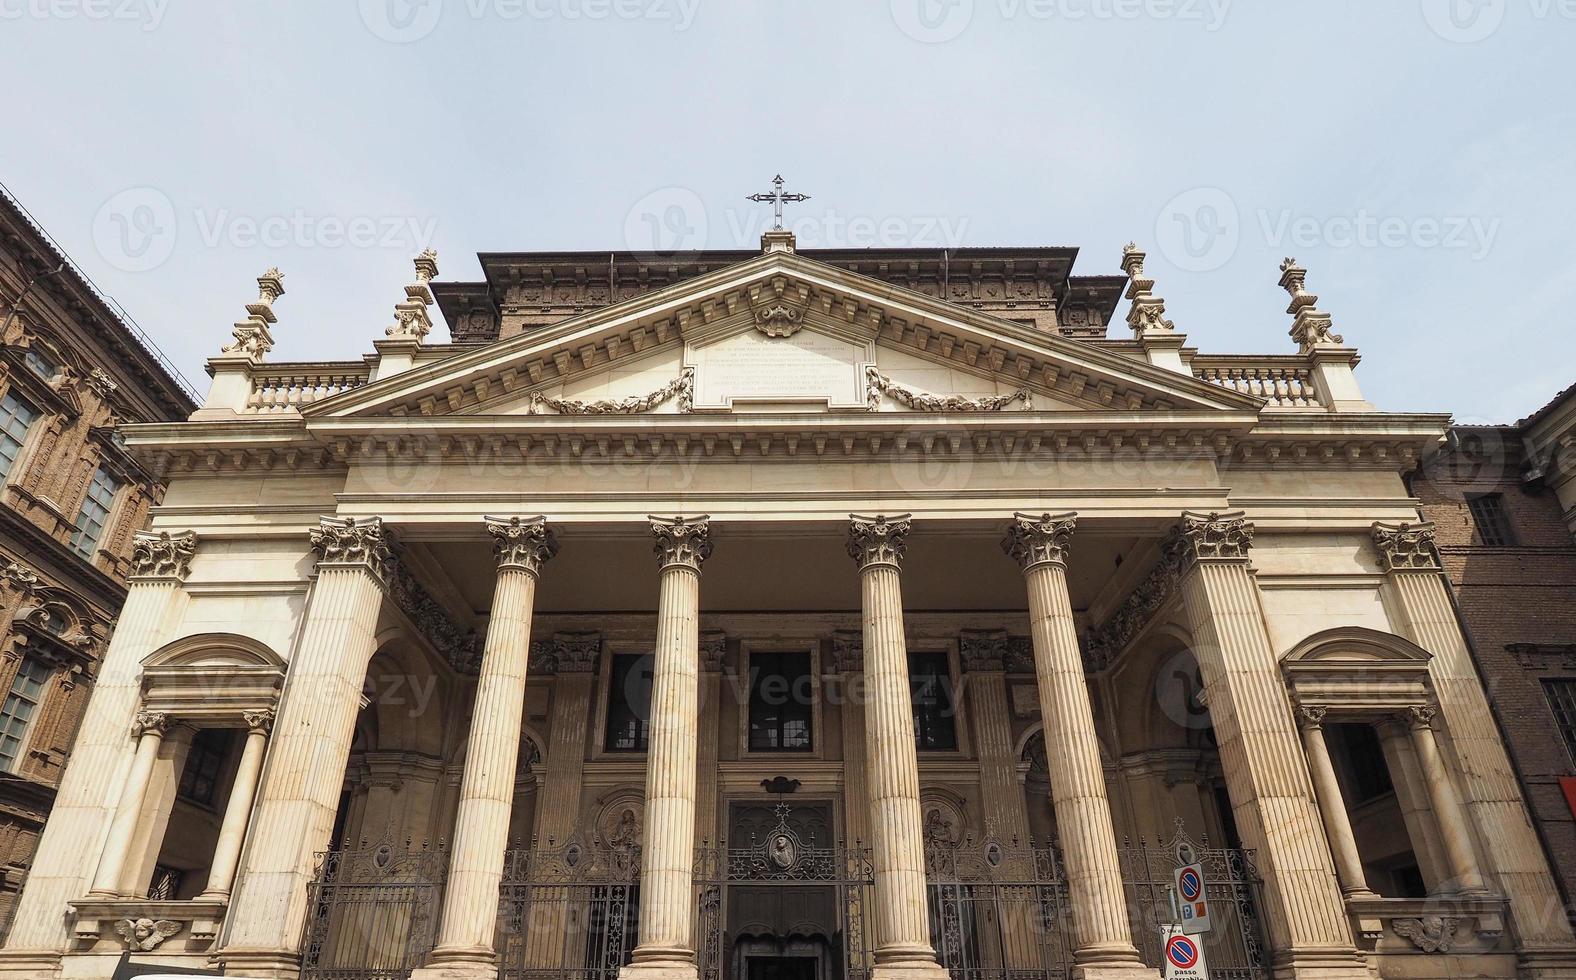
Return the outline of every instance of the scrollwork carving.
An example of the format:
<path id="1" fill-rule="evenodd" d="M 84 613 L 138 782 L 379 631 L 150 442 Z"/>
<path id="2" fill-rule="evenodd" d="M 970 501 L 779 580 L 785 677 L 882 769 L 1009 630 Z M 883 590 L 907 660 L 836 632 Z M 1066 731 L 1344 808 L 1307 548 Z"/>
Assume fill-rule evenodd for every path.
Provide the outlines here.
<path id="1" fill-rule="evenodd" d="M 1435 527 L 1433 523 L 1417 523 L 1386 524 L 1381 522 L 1373 525 L 1372 534 L 1384 571 L 1439 571 L 1442 567 L 1439 560 Z"/>
<path id="2" fill-rule="evenodd" d="M 132 576 L 146 578 L 171 578 L 183 580 L 188 576 L 197 545 L 197 535 L 190 531 L 178 534 L 162 531 L 158 532 L 138 532 L 133 535 L 132 561 Z"/>
<path id="3" fill-rule="evenodd" d="M 1255 531 L 1254 525 L 1240 512 L 1222 514 L 1215 511 L 1206 515 L 1185 511 L 1180 524 L 1171 532 L 1164 549 L 1184 569 L 1197 562 L 1226 561 L 1244 561 L 1248 559 Z"/>
<path id="4" fill-rule="evenodd" d="M 1016 561 L 1024 571 L 1046 563 L 1065 565 L 1072 535 L 1076 528 L 1076 515 L 1069 513 L 1058 515 L 1045 514 L 1036 516 L 1019 513 L 1008 526 L 1002 545 L 1004 552 Z"/>
<path id="5" fill-rule="evenodd" d="M 311 546 L 319 554 L 318 567 L 333 566 L 345 567 L 360 566 L 382 578 L 388 577 L 394 562 L 388 538 L 381 518 L 375 517 L 360 518 L 324 516 L 320 520 L 320 526 L 310 532 Z"/>

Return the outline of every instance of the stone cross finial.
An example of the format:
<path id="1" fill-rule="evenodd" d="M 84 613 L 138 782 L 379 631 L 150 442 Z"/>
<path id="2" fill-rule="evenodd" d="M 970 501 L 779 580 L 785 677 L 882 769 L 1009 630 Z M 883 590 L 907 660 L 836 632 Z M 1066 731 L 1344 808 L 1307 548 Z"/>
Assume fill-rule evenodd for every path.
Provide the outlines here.
<path id="1" fill-rule="evenodd" d="M 1129 243 L 1123 250 L 1122 267 L 1130 281 L 1126 296 L 1132 303 L 1128 316 L 1128 323 L 1137 338 L 1141 339 L 1154 333 L 1174 333 L 1175 323 L 1165 318 L 1165 301 L 1154 293 L 1155 280 L 1147 275 L 1144 270 L 1147 254 L 1139 249 L 1135 243 Z"/>
<path id="2" fill-rule="evenodd" d="M 269 326 L 278 321 L 273 309 L 274 302 L 285 293 L 282 273 L 275 267 L 270 267 L 256 280 L 259 288 L 259 296 L 257 300 L 246 305 L 248 318 L 234 324 L 232 342 L 220 351 L 225 354 L 240 354 L 259 362 L 274 346 Z"/>
<path id="3" fill-rule="evenodd" d="M 405 299 L 395 306 L 395 324 L 385 330 L 389 339 L 423 341 L 433 327 L 428 308 L 435 302 L 429 284 L 438 273 L 437 252 L 429 247 L 415 259 L 416 281 L 404 287 Z"/>
<path id="4" fill-rule="evenodd" d="M 1319 348 L 1340 347 L 1344 342 L 1343 338 L 1333 332 L 1333 321 L 1331 316 L 1317 308 L 1318 296 L 1307 291 L 1306 285 L 1307 269 L 1298 265 L 1295 258 L 1287 257 L 1281 265 L 1280 285 L 1292 297 L 1287 312 L 1295 317 L 1290 334 L 1298 343 L 1300 351 L 1305 354 Z"/>

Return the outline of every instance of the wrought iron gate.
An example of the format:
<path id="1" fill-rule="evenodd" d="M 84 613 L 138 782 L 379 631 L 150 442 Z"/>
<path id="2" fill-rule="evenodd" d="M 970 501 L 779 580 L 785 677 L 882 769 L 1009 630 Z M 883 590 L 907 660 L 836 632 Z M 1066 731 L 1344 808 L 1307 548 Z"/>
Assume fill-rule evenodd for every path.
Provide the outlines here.
<path id="1" fill-rule="evenodd" d="M 449 854 L 442 849 L 409 850 L 385 844 L 321 852 L 315 878 L 308 891 L 309 912 L 303 946 L 303 980 L 406 980 L 433 947 Z"/>
<path id="2" fill-rule="evenodd" d="M 561 846 L 507 851 L 501 888 L 495 943 L 500 959 L 500 980 L 614 980 L 633 952 L 638 931 L 640 848 L 632 846 L 584 845 L 576 842 Z"/>
<path id="3" fill-rule="evenodd" d="M 1036 980 L 1066 977 L 1072 964 L 1073 944 L 1065 878 L 1055 848 L 1003 844 L 997 841 L 955 843 L 933 840 L 926 844 L 926 875 L 932 944 L 940 962 L 954 980 Z"/>
<path id="4" fill-rule="evenodd" d="M 791 809 L 783 803 L 775 807 L 776 821 L 765 833 L 738 846 L 703 847 L 696 852 L 695 875 L 697 895 L 697 946 L 701 980 L 744 980 L 750 951 L 774 944 L 787 944 L 795 952 L 819 960 L 818 975 L 831 980 L 868 980 L 875 946 L 870 919 L 874 906 L 874 872 L 869 849 L 806 837 L 790 818 Z"/>
<path id="5" fill-rule="evenodd" d="M 1261 903 L 1262 882 L 1249 849 L 1210 848 L 1207 837 L 1197 844 L 1187 835 L 1179 819 L 1173 838 L 1169 842 L 1126 844 L 1121 851 L 1124 882 L 1128 897 L 1132 930 L 1144 963 L 1158 969 L 1162 964 L 1161 927 L 1176 920 L 1171 898 L 1176 868 L 1184 864 L 1203 864 L 1207 899 L 1213 925 L 1211 931 L 1198 937 L 1204 947 L 1212 980 L 1268 980 L 1270 969 L 1262 932 Z"/>

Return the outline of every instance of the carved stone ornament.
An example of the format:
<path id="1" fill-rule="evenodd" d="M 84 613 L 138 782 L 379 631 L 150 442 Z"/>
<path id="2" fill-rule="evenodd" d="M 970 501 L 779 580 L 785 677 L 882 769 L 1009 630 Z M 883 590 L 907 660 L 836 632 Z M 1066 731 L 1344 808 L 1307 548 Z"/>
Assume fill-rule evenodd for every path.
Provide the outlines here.
<path id="1" fill-rule="evenodd" d="M 242 716 L 247 726 L 248 732 L 266 734 L 270 733 L 275 720 L 275 712 L 270 708 L 257 711 L 245 712 Z"/>
<path id="2" fill-rule="evenodd" d="M 1066 564 L 1071 538 L 1076 526 L 1076 515 L 1071 513 L 1055 515 L 1047 514 L 1037 516 L 1018 513 L 1008 525 L 1002 547 L 1005 553 L 1019 563 L 1024 572 L 1042 564 Z"/>
<path id="3" fill-rule="evenodd" d="M 188 576 L 197 545 L 197 535 L 190 531 L 177 534 L 162 532 L 138 532 L 133 535 L 132 561 L 132 577 L 155 578 L 171 578 L 183 580 Z"/>
<path id="4" fill-rule="evenodd" d="M 1290 334 L 1298 343 L 1300 351 L 1305 354 L 1322 347 L 1340 347 L 1344 342 L 1344 338 L 1333 332 L 1333 321 L 1330 314 L 1317 309 L 1318 296 L 1307 291 L 1306 286 L 1307 270 L 1297 264 L 1295 259 L 1287 257 L 1281 265 L 1281 286 L 1292 297 L 1287 312 L 1295 317 Z"/>
<path id="5" fill-rule="evenodd" d="M 1129 278 L 1129 287 L 1125 297 L 1132 302 L 1127 321 L 1139 339 L 1154 333 L 1172 333 L 1176 330 L 1173 323 L 1165 317 L 1165 301 L 1152 293 L 1156 281 L 1143 271 L 1146 254 L 1134 243 L 1130 243 L 1123 249 L 1122 266 Z"/>
<path id="6" fill-rule="evenodd" d="M 906 549 L 906 538 L 912 526 L 909 514 L 892 517 L 881 515 L 869 518 L 851 514 L 847 550 L 861 570 L 880 565 L 899 567 Z"/>
<path id="7" fill-rule="evenodd" d="M 1437 708 L 1431 704 L 1410 705 L 1405 711 L 1402 717 L 1409 726 L 1415 729 L 1428 729 L 1432 727 L 1433 721 L 1437 714 Z"/>
<path id="8" fill-rule="evenodd" d="M 709 517 L 703 515 L 692 519 L 679 516 L 673 518 L 649 517 L 653 534 L 655 538 L 654 551 L 661 569 L 675 566 L 687 567 L 699 572 L 704 561 L 712 555 L 713 547 L 709 534 Z"/>
<path id="9" fill-rule="evenodd" d="M 701 633 L 698 641 L 700 670 L 713 673 L 721 671 L 725 660 L 727 639 L 726 633 L 719 631 L 707 631 Z"/>
<path id="10" fill-rule="evenodd" d="M 556 555 L 559 546 L 555 535 L 543 517 L 528 517 L 513 516 L 507 517 L 484 517 L 486 529 L 493 539 L 493 550 L 499 570 L 514 569 L 522 570 L 534 576 L 539 574 L 542 566 Z"/>
<path id="11" fill-rule="evenodd" d="M 883 395 L 889 396 L 898 403 L 915 411 L 931 413 L 951 412 L 962 413 L 980 413 L 999 412 L 1015 402 L 1022 402 L 1025 410 L 1033 410 L 1032 394 L 1025 388 L 1006 395 L 969 397 L 958 395 L 937 395 L 920 393 L 901 385 L 881 374 L 876 365 L 866 367 L 867 389 L 867 409 L 872 412 L 880 411 Z"/>
<path id="12" fill-rule="evenodd" d="M 414 260 L 417 281 L 405 287 L 406 298 L 395 306 L 395 324 L 386 330 L 386 335 L 392 339 L 414 340 L 419 343 L 427 337 L 433 326 L 428 309 L 435 301 L 428 284 L 437 274 L 436 252 L 429 247 Z"/>
<path id="13" fill-rule="evenodd" d="M 1420 950 L 1427 953 L 1450 953 L 1456 944 L 1460 923 L 1456 916 L 1426 915 L 1421 917 L 1396 919 L 1392 923 L 1392 928 L 1398 936 L 1408 939 Z"/>
<path id="14" fill-rule="evenodd" d="M 756 330 L 771 338 L 784 338 L 792 336 L 803 327 L 803 307 L 808 298 L 808 287 L 797 287 L 798 303 L 789 300 L 786 294 L 789 283 L 786 277 L 776 276 L 770 282 L 771 295 L 767 295 L 764 289 L 757 287 L 750 289 L 750 301 Z"/>
<path id="15" fill-rule="evenodd" d="M 863 645 L 863 634 L 859 631 L 838 631 L 831 636 L 832 667 L 836 673 L 858 673 L 864 670 Z"/>
<path id="16" fill-rule="evenodd" d="M 102 368 L 95 367 L 90 370 L 88 377 L 88 383 L 91 389 L 101 398 L 107 400 L 114 397 L 119 388 L 118 383 Z"/>
<path id="17" fill-rule="evenodd" d="M 1328 713 L 1328 709 L 1325 705 L 1305 704 L 1300 703 L 1295 707 L 1299 724 L 1304 728 L 1317 729 L 1321 727 Z"/>
<path id="18" fill-rule="evenodd" d="M 1435 525 L 1431 523 L 1409 523 L 1395 524 L 1375 523 L 1372 529 L 1372 536 L 1385 571 L 1425 571 L 1436 572 L 1441 569 L 1437 548 Z"/>
<path id="19" fill-rule="evenodd" d="M 602 635 L 598 632 L 582 632 L 578 633 L 556 633 L 550 642 L 550 657 L 553 671 L 560 674 L 583 673 L 594 673 L 602 645 Z"/>
<path id="20" fill-rule="evenodd" d="M 405 567 L 391 558 L 387 563 L 385 581 L 389 597 L 412 623 L 432 647 L 457 671 L 467 674 L 478 674 L 483 648 L 483 639 L 480 634 L 455 622 L 448 610 L 425 589 Z"/>
<path id="21" fill-rule="evenodd" d="M 969 630 L 961 633 L 959 639 L 960 661 L 965 672 L 985 672 L 1004 671 L 1010 650 L 1010 639 L 1005 630 Z"/>
<path id="22" fill-rule="evenodd" d="M 1124 600 L 1104 623 L 1090 632 L 1085 642 L 1084 655 L 1086 668 L 1093 672 L 1103 671 L 1117 658 L 1149 623 L 1155 615 L 1178 590 L 1181 562 L 1179 556 L 1164 551 L 1160 562 Z"/>
<path id="23" fill-rule="evenodd" d="M 1185 511 L 1180 524 L 1172 532 L 1165 545 L 1165 551 L 1177 560 L 1182 569 L 1196 562 L 1221 561 L 1244 561 L 1248 559 L 1254 535 L 1254 525 L 1240 512 L 1224 514 L 1213 512 L 1206 515 Z"/>
<path id="24" fill-rule="evenodd" d="M 115 930 L 125 944 L 127 949 L 134 952 L 149 952 L 155 949 L 165 941 L 180 932 L 182 925 L 176 921 L 143 917 L 118 920 L 115 925 Z"/>
<path id="25" fill-rule="evenodd" d="M 34 592 L 41 583 L 39 576 L 30 568 L 15 562 L 11 562 L 4 568 L 3 573 L 5 580 L 17 591 L 25 595 Z"/>
<path id="26" fill-rule="evenodd" d="M 236 323 L 233 330 L 233 342 L 221 349 L 224 354 L 241 354 L 259 361 L 274 347 L 269 325 L 278 321 L 271 305 L 284 294 L 283 276 L 277 268 L 270 267 L 258 280 L 259 299 L 247 305 L 248 318 Z"/>
<path id="27" fill-rule="evenodd" d="M 563 415 L 630 415 L 647 413 L 673 399 L 678 398 L 678 412 L 685 415 L 692 410 L 694 390 L 694 368 L 687 367 L 682 369 L 680 376 L 659 389 L 646 395 L 589 402 L 555 397 L 536 392 L 531 395 L 528 412 L 534 415 L 546 408 Z"/>
<path id="28" fill-rule="evenodd" d="M 320 526 L 310 532 L 311 546 L 319 555 L 318 566 L 362 566 L 381 577 L 388 575 L 394 562 L 387 535 L 380 517 L 354 518 L 325 516 L 320 519 Z"/>
<path id="29" fill-rule="evenodd" d="M 138 712 L 133 722 L 132 731 L 133 737 L 140 738 L 144 735 L 152 734 L 162 738 L 167 731 L 170 721 L 169 714 L 162 712 L 152 712 L 143 710 Z"/>

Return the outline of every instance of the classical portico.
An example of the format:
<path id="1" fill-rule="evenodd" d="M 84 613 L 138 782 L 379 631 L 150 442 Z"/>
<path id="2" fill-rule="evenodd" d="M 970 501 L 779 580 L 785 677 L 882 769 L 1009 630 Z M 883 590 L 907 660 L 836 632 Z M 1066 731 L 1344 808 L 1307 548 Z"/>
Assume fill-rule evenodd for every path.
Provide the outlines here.
<path id="1" fill-rule="evenodd" d="M 1382 413 L 1361 398 L 1346 348 L 1292 261 L 1284 269 L 1295 354 L 1200 355 L 1169 318 L 1136 247 L 1122 256 L 1131 336 L 1105 335 L 1120 289 L 1106 277 L 1071 276 L 1068 249 L 970 257 L 935 278 L 925 256 L 805 255 L 775 232 L 760 253 L 690 257 L 669 267 L 612 262 L 603 292 L 565 256 L 483 256 L 488 283 L 435 283 L 436 258 L 425 254 L 366 364 L 270 364 L 279 277 L 271 273 L 220 357 L 208 403 L 187 423 L 134 427 L 127 443 L 171 485 L 139 567 L 0 969 L 0 977 L 109 977 L 120 958 L 245 976 L 721 980 L 1158 976 L 1168 881 L 1181 854 L 1206 864 L 1214 930 L 1201 939 L 1216 971 L 1261 978 L 1571 975 L 1572 936 L 1487 711 L 1430 542 L 1401 477 L 1442 434 L 1444 417 Z M 214 794 L 210 837 L 185 805 L 200 758 Z M 462 344 L 430 342 L 435 294 Z"/>

